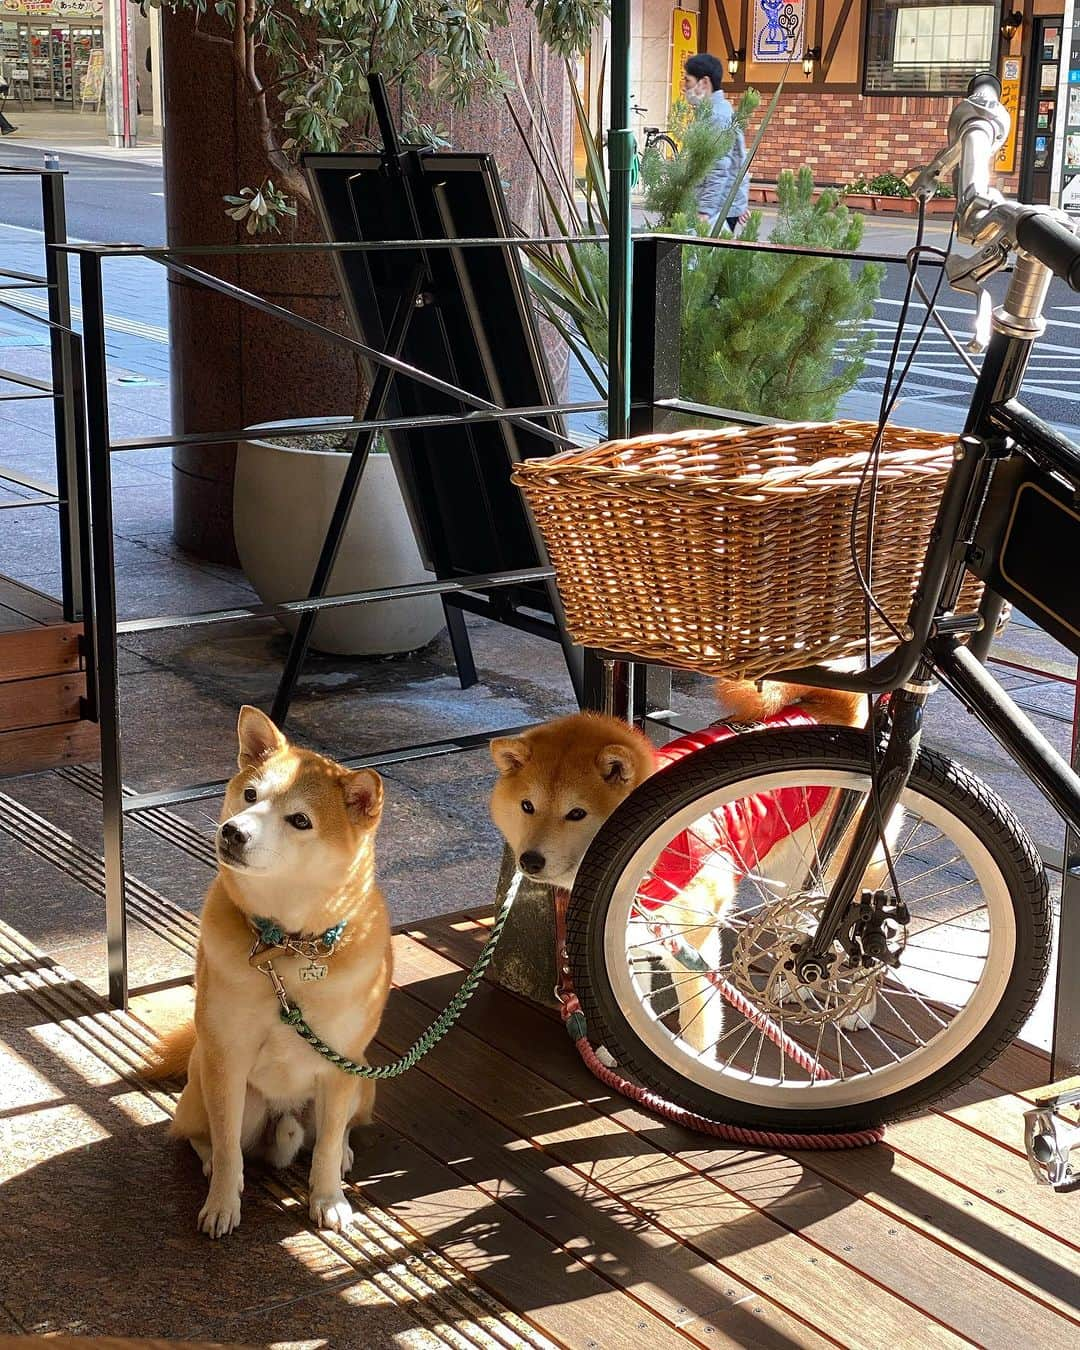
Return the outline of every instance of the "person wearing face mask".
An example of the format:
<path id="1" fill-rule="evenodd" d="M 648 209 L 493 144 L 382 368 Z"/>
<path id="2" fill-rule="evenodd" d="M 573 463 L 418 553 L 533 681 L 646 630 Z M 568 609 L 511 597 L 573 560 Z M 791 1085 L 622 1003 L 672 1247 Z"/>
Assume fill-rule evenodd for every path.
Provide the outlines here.
<path id="1" fill-rule="evenodd" d="M 716 57 L 708 53 L 699 53 L 688 58 L 685 64 L 682 86 L 684 96 L 692 103 L 711 102 L 711 117 L 718 126 L 729 126 L 733 119 L 733 109 L 721 90 L 722 64 Z M 713 227 L 747 156 L 742 128 L 736 128 L 734 140 L 727 154 L 721 157 L 702 181 L 697 190 L 699 216 Z M 726 217 L 726 223 L 732 231 L 748 217 L 749 175 L 745 174 L 740 182 Z"/>

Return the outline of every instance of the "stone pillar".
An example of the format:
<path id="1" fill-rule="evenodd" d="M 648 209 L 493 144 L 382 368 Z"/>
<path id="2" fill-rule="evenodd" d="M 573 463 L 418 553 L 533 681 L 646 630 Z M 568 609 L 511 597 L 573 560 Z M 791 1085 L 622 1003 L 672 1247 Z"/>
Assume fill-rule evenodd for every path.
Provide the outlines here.
<path id="1" fill-rule="evenodd" d="M 489 968 L 490 978 L 500 986 L 545 1006 L 558 1006 L 554 991 L 559 980 L 556 966 L 553 891 L 550 887 L 524 877 Z M 503 904 L 515 872 L 515 860 L 509 848 L 505 848 L 497 884 L 496 909 Z"/>
<path id="2" fill-rule="evenodd" d="M 314 415 L 351 415 L 356 403 L 357 373 L 351 354 L 185 279 L 169 276 L 173 420 L 177 430 L 190 433 L 230 429 L 270 419 Z M 234 73 L 228 49 L 197 36 L 190 10 L 176 12 L 163 10 L 163 77 L 167 112 L 164 131 L 167 238 L 169 246 L 252 242 L 244 229 L 225 215 L 223 195 L 274 177 L 261 153 L 254 118 Z M 178 545 L 213 561 L 236 563 L 232 529 L 232 491 L 235 445 L 176 446 L 173 453 L 174 537 Z M 189 261 L 268 300 L 345 333 L 347 319 L 330 262 L 313 256 L 269 256 L 261 258 L 193 258 Z M 273 241 L 319 239 L 314 216 L 302 209 L 297 221 L 289 223 Z M 206 15 L 203 26 L 213 29 L 217 21 Z"/>
<path id="3" fill-rule="evenodd" d="M 177 430 L 190 433 L 227 429 L 273 418 L 351 413 L 357 402 L 357 374 L 352 356 L 183 279 L 169 278 L 173 420 Z M 164 135 L 167 237 L 170 246 L 249 242 L 246 232 L 224 214 L 223 194 L 273 178 L 261 153 L 255 124 L 244 90 L 238 87 L 228 49 L 195 33 L 192 12 L 164 9 L 162 54 L 166 112 Z M 174 537 L 181 546 L 213 561 L 236 562 L 231 523 L 235 446 L 178 446 L 173 453 Z M 262 296 L 346 333 L 347 320 L 330 264 L 308 255 L 239 261 L 232 258 L 192 258 L 193 263 Z M 534 172 L 502 98 L 447 116 L 445 108 L 430 111 L 435 120 L 450 121 L 450 140 L 456 149 L 494 151 L 507 189 L 512 219 L 530 229 L 537 222 Z M 562 62 L 538 50 L 534 71 L 550 113 L 569 135 L 568 93 Z M 300 215 L 275 239 L 310 240 L 320 237 L 313 215 L 301 206 Z M 219 19 L 207 12 L 202 27 L 213 34 L 227 31 Z M 495 42 L 511 69 L 509 32 L 502 32 Z M 519 59 L 529 65 L 521 24 L 516 23 Z M 556 367 L 565 356 L 551 343 Z"/>

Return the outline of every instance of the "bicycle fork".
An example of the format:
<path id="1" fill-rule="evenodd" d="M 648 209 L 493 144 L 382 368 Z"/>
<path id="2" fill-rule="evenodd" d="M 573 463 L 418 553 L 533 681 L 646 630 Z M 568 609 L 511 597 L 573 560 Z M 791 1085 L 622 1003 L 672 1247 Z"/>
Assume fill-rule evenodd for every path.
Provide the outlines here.
<path id="1" fill-rule="evenodd" d="M 862 897 L 862 881 L 879 847 L 888 848 L 885 841 L 886 825 L 909 780 L 921 743 L 923 712 L 931 687 L 932 670 L 922 661 L 913 680 L 890 696 L 889 709 L 891 726 L 888 741 L 855 825 L 850 849 L 842 860 L 815 932 L 806 938 L 793 956 L 795 975 L 801 984 L 812 985 L 828 979 L 835 958 L 834 943 L 843 931 L 845 937 Z M 824 876 L 831 855 L 848 830 L 852 816 L 841 810 L 830 824 L 823 841 L 821 870 Z M 867 734 L 876 739 L 880 732 L 879 715 L 873 716 Z"/>

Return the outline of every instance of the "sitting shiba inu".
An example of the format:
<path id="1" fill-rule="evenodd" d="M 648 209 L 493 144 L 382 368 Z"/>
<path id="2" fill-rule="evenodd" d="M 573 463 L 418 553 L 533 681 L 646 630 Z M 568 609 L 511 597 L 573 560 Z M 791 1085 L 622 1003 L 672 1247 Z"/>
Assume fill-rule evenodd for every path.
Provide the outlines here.
<path id="1" fill-rule="evenodd" d="M 351 1076 L 320 1055 L 280 1018 L 279 996 L 265 967 L 268 960 L 292 1007 L 299 1005 L 313 1031 L 342 1055 L 361 1062 L 382 1017 L 390 987 L 392 962 L 389 914 L 374 877 L 374 840 L 383 805 L 382 779 L 372 770 L 349 771 L 315 753 L 293 747 L 261 711 L 245 706 L 239 715 L 239 771 L 229 783 L 216 840 L 220 868 L 204 902 L 197 957 L 194 1026 L 182 1027 L 164 1040 L 155 1068 L 161 1078 L 187 1069 L 187 1080 L 170 1133 L 191 1142 L 211 1183 L 197 1222 L 212 1239 L 230 1233 L 240 1221 L 244 1153 L 258 1153 L 275 1166 L 288 1166 L 305 1143 L 311 1144 L 310 1215 L 318 1225 L 341 1232 L 353 1218 L 341 1182 L 352 1162 L 349 1127 L 371 1122 L 375 1081 Z"/>
<path id="2" fill-rule="evenodd" d="M 491 817 L 510 847 L 520 870 L 536 881 L 571 890 L 581 861 L 602 825 L 634 788 L 666 762 L 642 733 L 613 717 L 581 712 L 534 728 L 519 736 L 494 739 L 489 747 L 499 774 L 491 796 Z M 740 872 L 751 870 L 749 862 L 739 867 L 732 855 L 687 831 L 698 858 L 674 858 L 673 873 L 687 875 L 677 886 L 654 878 L 655 897 L 641 903 L 662 912 L 664 923 L 674 924 L 714 969 L 719 964 L 720 928 L 736 891 Z M 715 689 L 727 716 L 737 722 L 757 722 L 792 707 L 823 724 L 859 726 L 865 701 L 857 694 L 783 683 L 720 680 Z M 688 1043 L 701 1053 L 715 1045 L 721 1033 L 724 1003 L 705 979 L 687 979 L 685 968 L 664 957 L 663 966 L 680 980 L 680 1021 Z M 785 837 L 781 828 L 768 854 L 768 873 L 773 877 L 804 876 L 814 831 L 821 828 L 821 819 L 806 822 Z M 646 919 L 641 918 L 641 949 L 658 965 L 657 944 L 649 942 Z M 822 802 L 817 814 L 823 818 L 831 808 Z M 679 852 L 674 840 L 664 854 Z M 755 856 L 753 870 L 766 859 Z"/>

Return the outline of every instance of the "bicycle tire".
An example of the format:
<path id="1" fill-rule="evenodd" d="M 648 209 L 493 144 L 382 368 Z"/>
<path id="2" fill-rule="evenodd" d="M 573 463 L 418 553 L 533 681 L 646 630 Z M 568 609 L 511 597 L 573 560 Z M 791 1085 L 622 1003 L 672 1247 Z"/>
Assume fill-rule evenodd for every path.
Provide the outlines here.
<path id="1" fill-rule="evenodd" d="M 661 134 L 652 138 L 646 148 L 646 152 L 655 151 L 663 161 L 669 162 L 678 158 L 679 149 L 675 141 L 666 134 Z"/>
<path id="2" fill-rule="evenodd" d="M 753 732 L 709 747 L 672 764 L 643 783 L 600 829 L 579 869 L 567 914 L 567 944 L 572 974 L 593 1042 L 603 1044 L 623 1068 L 660 1094 L 703 1115 L 741 1125 L 772 1130 L 848 1130 L 877 1126 L 913 1113 L 979 1075 L 1015 1037 L 1039 997 L 1050 960 L 1051 918 L 1045 869 L 1033 843 L 1008 806 L 970 772 L 935 751 L 920 750 L 908 787 L 909 800 L 921 801 L 977 838 L 1000 875 L 994 884 L 1005 887 L 1016 933 L 1004 992 L 971 1039 L 929 1075 L 895 1091 L 866 1100 L 817 1108 L 754 1104 L 686 1077 L 646 1044 L 618 999 L 604 955 L 609 910 L 624 872 L 638 853 L 677 813 L 756 775 L 821 772 L 866 776 L 869 770 L 867 733 L 834 728 Z"/>

